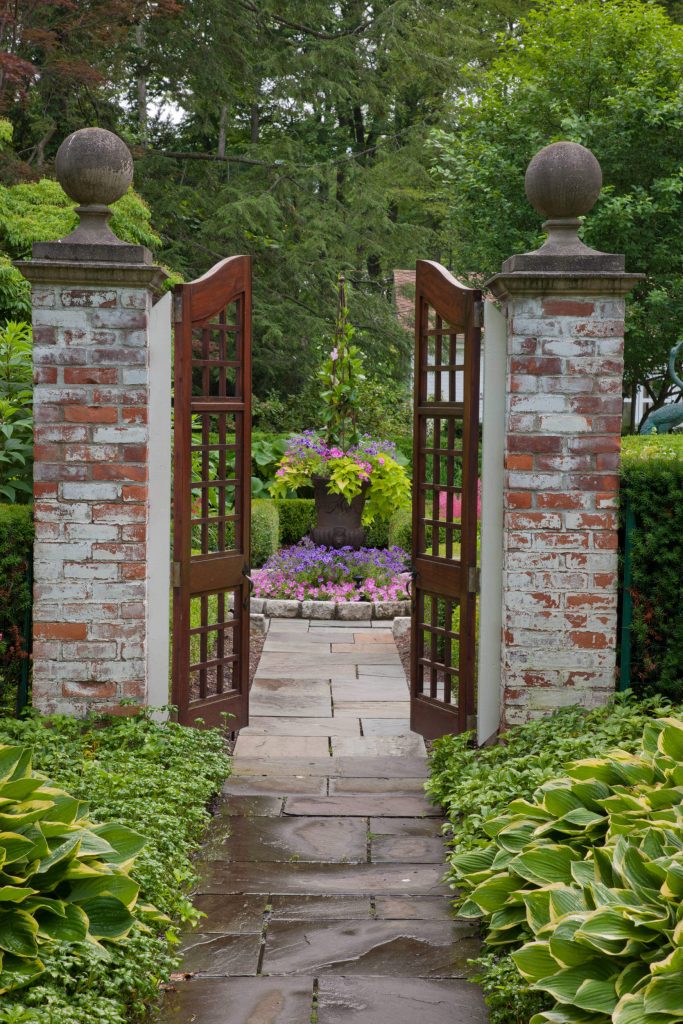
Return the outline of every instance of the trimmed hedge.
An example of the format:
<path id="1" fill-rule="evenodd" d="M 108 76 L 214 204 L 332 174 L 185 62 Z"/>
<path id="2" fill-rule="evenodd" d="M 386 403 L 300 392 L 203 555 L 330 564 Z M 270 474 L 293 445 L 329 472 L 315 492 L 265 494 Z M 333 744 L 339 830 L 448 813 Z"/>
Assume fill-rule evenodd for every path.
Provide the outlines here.
<path id="1" fill-rule="evenodd" d="M 32 551 L 34 532 L 31 507 L 24 505 L 0 505 L 0 714 L 13 713 L 17 686 L 19 681 L 26 639 L 23 635 L 26 612 L 30 608 L 32 597 L 28 579 L 28 569 Z"/>
<path id="2" fill-rule="evenodd" d="M 278 550 L 279 544 L 279 522 L 278 511 L 273 501 L 268 499 L 256 499 L 252 503 L 251 542 L 251 558 L 253 567 L 261 567 L 268 558 Z"/>
<path id="3" fill-rule="evenodd" d="M 411 552 L 412 540 L 412 511 L 409 507 L 404 509 L 400 509 L 394 514 L 389 522 L 388 531 L 388 545 L 401 547 L 409 553 Z"/>
<path id="4" fill-rule="evenodd" d="M 636 528 L 633 540 L 632 585 L 633 611 L 631 685 L 639 695 L 658 692 L 677 700 L 683 700 L 683 436 L 667 435 L 625 437 L 622 444 L 621 499 L 622 524 L 625 517 L 626 498 L 630 501 L 636 520 Z"/>
<path id="5" fill-rule="evenodd" d="M 280 545 L 286 545 L 296 544 L 312 530 L 315 525 L 315 501 L 311 498 L 302 498 L 288 499 L 272 499 L 272 503 L 276 508 L 279 514 L 280 532 Z"/>

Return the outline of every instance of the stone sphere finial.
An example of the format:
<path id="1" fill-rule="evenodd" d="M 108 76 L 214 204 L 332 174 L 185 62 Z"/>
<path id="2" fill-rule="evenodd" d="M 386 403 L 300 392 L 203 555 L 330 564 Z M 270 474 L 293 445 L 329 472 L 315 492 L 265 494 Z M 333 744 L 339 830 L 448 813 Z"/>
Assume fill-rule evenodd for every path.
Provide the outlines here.
<path id="1" fill-rule="evenodd" d="M 55 169 L 58 180 L 67 194 L 81 205 L 109 205 L 125 194 L 133 179 L 133 161 L 127 146 L 116 134 L 94 126 L 74 131 L 63 141 L 56 156 Z"/>
<path id="2" fill-rule="evenodd" d="M 597 201 L 602 185 L 602 174 L 599 162 L 590 150 L 577 143 L 562 141 L 544 147 L 532 159 L 525 174 L 525 188 L 528 199 L 538 212 L 550 219 L 576 218 L 589 212 Z"/>

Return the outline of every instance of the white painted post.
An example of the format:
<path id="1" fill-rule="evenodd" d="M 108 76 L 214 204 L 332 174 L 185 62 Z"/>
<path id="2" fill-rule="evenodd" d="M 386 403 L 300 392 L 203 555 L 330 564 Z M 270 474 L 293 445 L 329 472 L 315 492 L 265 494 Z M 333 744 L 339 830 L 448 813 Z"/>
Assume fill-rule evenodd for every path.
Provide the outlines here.
<path id="1" fill-rule="evenodd" d="M 501 715 L 501 669 L 500 646 L 502 631 L 503 582 L 503 516 L 507 320 L 493 303 L 486 302 L 484 311 L 483 366 L 483 441 L 482 464 L 482 506 L 480 558 L 481 572 L 479 611 L 477 720 L 477 741 L 480 746 L 493 737 L 499 728 Z"/>

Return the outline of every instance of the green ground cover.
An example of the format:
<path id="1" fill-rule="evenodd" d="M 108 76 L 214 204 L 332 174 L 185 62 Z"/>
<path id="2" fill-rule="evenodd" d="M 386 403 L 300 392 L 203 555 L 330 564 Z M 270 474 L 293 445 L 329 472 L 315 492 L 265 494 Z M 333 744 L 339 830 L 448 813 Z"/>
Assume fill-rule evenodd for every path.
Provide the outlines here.
<path id="1" fill-rule="evenodd" d="M 122 1024 L 142 1020 L 159 997 L 159 987 L 176 964 L 177 928 L 198 918 L 187 894 L 195 874 L 189 855 L 197 847 L 210 815 L 206 806 L 228 774 L 230 766 L 222 735 L 216 730 L 189 729 L 173 723 L 158 724 L 145 714 L 103 722 L 85 722 L 63 717 L 0 720 L 0 743 L 18 744 L 33 748 L 33 765 L 66 791 L 89 804 L 89 817 L 96 822 L 112 821 L 132 828 L 147 841 L 130 874 L 140 885 L 139 903 L 152 904 L 172 920 L 160 929 L 146 925 L 139 912 L 129 938 L 113 947 L 106 961 L 94 946 L 64 944 L 42 959 L 47 969 L 34 985 L 3 996 L 0 1002 L 0 1023 L 14 1024 Z"/>
<path id="2" fill-rule="evenodd" d="M 576 708 L 564 709 L 550 716 L 508 731 L 502 744 L 477 750 L 471 746 L 471 735 L 446 736 L 434 743 L 431 758 L 431 778 L 426 787 L 433 799 L 444 807 L 455 837 L 449 845 L 448 879 L 461 894 L 455 904 L 461 907 L 478 880 L 479 860 L 491 848 L 495 829 L 490 823 L 507 812 L 513 800 L 532 801 L 539 788 L 551 780 L 566 775 L 565 765 L 582 758 L 599 758 L 617 746 L 628 753 L 639 752 L 644 729 L 654 719 L 668 716 L 683 717 L 683 708 L 658 697 L 640 701 L 630 695 L 616 698 L 606 707 L 586 712 Z M 491 941 L 494 928 L 501 924 L 500 916 L 491 923 L 490 915 L 485 918 L 485 950 L 479 961 L 480 977 L 490 1010 L 490 1024 L 528 1024 L 533 1015 L 553 1006 L 554 1001 L 546 991 L 534 991 L 510 958 L 510 952 L 522 944 L 522 939 L 511 945 Z M 539 1017 L 561 1024 L 608 1021 L 610 1017 L 575 1016 Z M 554 840 L 561 847 L 563 838 Z"/>

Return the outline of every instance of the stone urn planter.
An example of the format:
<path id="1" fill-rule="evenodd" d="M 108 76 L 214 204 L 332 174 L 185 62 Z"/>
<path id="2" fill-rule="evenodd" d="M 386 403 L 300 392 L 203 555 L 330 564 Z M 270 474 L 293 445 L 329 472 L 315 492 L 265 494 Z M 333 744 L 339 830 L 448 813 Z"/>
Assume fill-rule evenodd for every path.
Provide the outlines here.
<path id="1" fill-rule="evenodd" d="M 363 484 L 361 493 L 349 503 L 342 495 L 327 493 L 328 478 L 317 476 L 312 478 L 316 510 L 316 525 L 310 535 L 316 544 L 338 549 L 347 546 L 358 549 L 365 544 L 365 532 L 361 524 L 362 515 L 367 493 L 368 483 Z"/>

